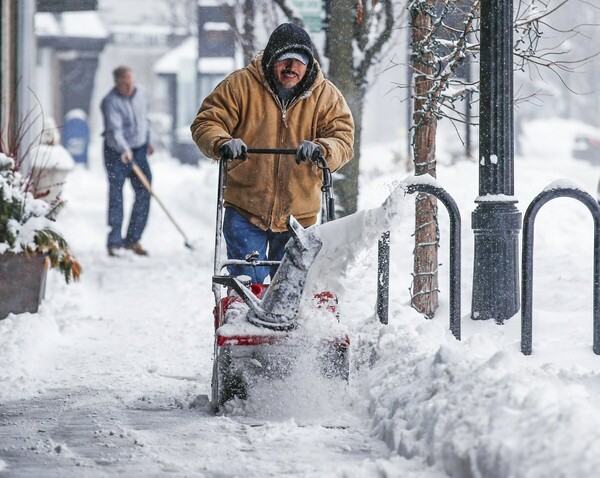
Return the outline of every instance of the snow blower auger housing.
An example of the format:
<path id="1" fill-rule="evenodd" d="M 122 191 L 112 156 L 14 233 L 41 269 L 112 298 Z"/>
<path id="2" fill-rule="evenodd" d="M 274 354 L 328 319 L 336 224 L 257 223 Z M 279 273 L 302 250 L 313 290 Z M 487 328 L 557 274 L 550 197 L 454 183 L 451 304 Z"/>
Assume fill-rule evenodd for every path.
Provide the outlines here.
<path id="1" fill-rule="evenodd" d="M 249 389 L 258 378 L 285 378 L 293 369 L 299 356 L 310 349 L 314 351 L 320 371 L 325 377 L 347 380 L 349 375 L 349 338 L 339 321 L 336 296 L 328 291 L 319 292 L 310 299 L 300 315 L 301 301 L 307 274 L 322 245 L 316 225 L 305 229 L 291 215 L 288 219 L 288 230 L 293 234 L 286 246 L 282 261 L 261 261 L 252 256 L 242 260 L 222 260 L 223 190 L 226 185 L 227 161 L 221 158 L 219 173 L 213 289 L 215 298 L 214 319 L 215 335 L 211 403 L 215 412 L 226 402 L 235 397 L 245 400 Z M 221 274 L 223 269 L 232 264 L 251 266 L 279 266 L 270 284 L 252 284 L 247 276 L 234 277 Z M 321 157 L 318 164 L 323 173 L 322 223 L 333 219 L 333 201 L 331 193 L 331 175 L 325 159 Z M 296 150 L 262 149 L 249 149 L 248 154 L 271 154 L 294 155 Z M 316 337 L 309 330 L 322 330 L 321 322 L 327 324 L 327 334 Z M 319 321 L 319 327 L 311 328 L 309 322 Z M 224 286 L 228 292 L 222 297 Z M 249 157 L 249 161 L 261 159 Z"/>

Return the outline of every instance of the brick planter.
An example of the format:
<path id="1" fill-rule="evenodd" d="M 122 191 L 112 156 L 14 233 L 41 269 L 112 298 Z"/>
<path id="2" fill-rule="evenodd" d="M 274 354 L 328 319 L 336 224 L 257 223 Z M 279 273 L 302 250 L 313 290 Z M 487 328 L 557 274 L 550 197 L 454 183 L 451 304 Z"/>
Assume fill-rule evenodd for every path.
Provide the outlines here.
<path id="1" fill-rule="evenodd" d="M 24 254 L 2 253 L 0 257 L 0 320 L 5 319 L 9 313 L 22 313 L 27 312 L 36 313 L 45 294 L 47 266 L 45 256 L 38 254 Z"/>

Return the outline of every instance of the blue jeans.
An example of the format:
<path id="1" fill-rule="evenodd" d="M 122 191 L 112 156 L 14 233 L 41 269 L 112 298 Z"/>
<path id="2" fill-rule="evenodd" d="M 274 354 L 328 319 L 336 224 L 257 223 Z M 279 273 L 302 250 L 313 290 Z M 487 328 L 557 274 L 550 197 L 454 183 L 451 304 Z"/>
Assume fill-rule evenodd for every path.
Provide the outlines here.
<path id="1" fill-rule="evenodd" d="M 121 247 L 130 245 L 139 241 L 146 226 L 148 219 L 151 195 L 144 187 L 133 171 L 131 164 L 125 164 L 120 160 L 121 153 L 104 144 L 104 157 L 109 183 L 108 218 L 109 232 L 107 242 L 107 247 Z M 135 194 L 135 198 L 128 226 L 126 237 L 122 239 L 123 207 L 123 188 L 126 179 L 130 180 Z M 133 149 L 134 160 L 150 181 L 152 177 L 147 157 L 147 145 Z"/>
<path id="2" fill-rule="evenodd" d="M 280 261 L 283 257 L 285 252 L 285 246 L 292 235 L 288 231 L 277 233 L 270 230 L 265 231 L 254 225 L 232 207 L 226 207 L 223 224 L 223 233 L 227 248 L 228 259 L 244 259 L 249 254 L 255 251 L 258 252 L 258 260 Z M 262 283 L 268 274 L 272 279 L 278 266 L 264 266 L 260 267 L 244 266 L 228 266 L 229 274 L 233 276 L 246 275 L 252 277 L 252 283 Z"/>

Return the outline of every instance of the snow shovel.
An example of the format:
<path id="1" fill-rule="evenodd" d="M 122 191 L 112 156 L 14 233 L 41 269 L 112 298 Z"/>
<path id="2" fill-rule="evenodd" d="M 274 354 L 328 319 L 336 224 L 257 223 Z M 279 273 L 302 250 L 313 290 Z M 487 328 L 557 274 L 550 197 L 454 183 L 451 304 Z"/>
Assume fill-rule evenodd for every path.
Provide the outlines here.
<path id="1" fill-rule="evenodd" d="M 164 211 L 167 216 L 183 237 L 185 246 L 191 250 L 194 250 L 194 248 L 190 243 L 187 238 L 184 232 L 166 208 L 160 199 L 156 195 L 152 189 L 151 185 L 148 179 L 139 166 L 134 162 L 132 162 L 132 168 L 135 174 L 138 178 L 146 190 L 153 196 Z"/>

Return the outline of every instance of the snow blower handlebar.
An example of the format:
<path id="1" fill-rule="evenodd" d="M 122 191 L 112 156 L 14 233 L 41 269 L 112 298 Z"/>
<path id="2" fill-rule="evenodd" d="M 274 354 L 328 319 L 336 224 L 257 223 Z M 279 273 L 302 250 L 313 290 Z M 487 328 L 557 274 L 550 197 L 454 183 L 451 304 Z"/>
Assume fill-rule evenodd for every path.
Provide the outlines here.
<path id="1" fill-rule="evenodd" d="M 246 153 L 253 154 L 274 154 L 293 155 L 297 154 L 295 149 L 281 149 L 273 148 L 275 149 L 263 148 L 249 148 Z"/>

